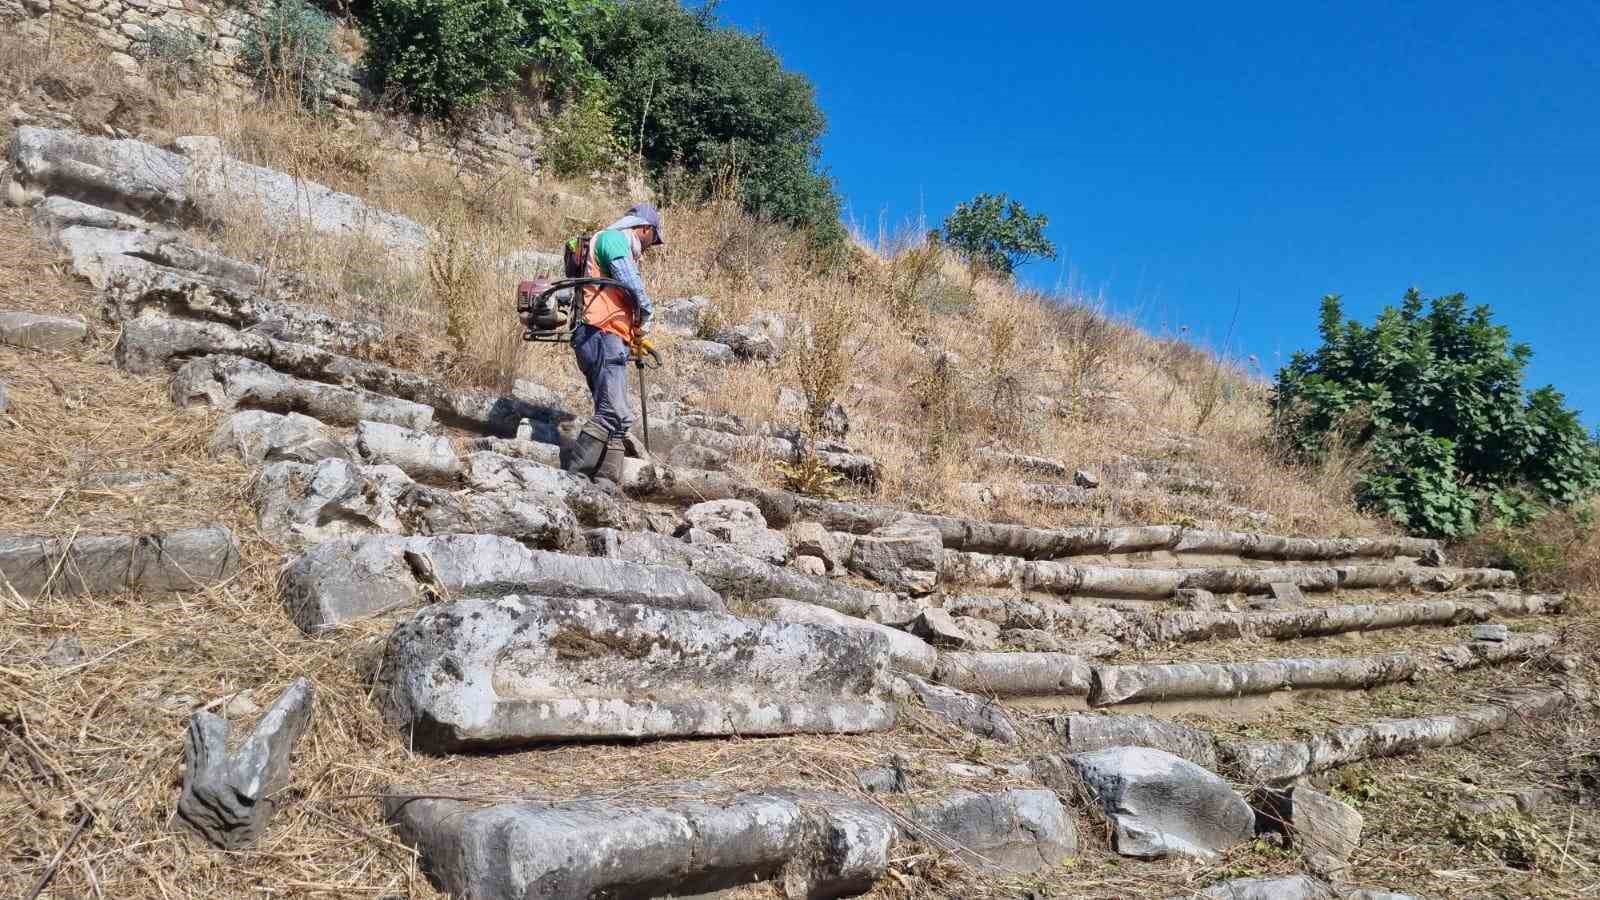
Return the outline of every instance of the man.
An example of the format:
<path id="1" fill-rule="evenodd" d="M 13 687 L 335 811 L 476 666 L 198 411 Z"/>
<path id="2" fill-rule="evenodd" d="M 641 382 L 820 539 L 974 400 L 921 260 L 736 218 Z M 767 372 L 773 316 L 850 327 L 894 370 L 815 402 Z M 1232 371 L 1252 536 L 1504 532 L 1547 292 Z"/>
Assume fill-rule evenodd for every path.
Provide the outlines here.
<path id="1" fill-rule="evenodd" d="M 626 373 L 631 349 L 648 333 L 653 307 L 639 272 L 638 261 L 644 251 L 663 244 L 660 215 L 653 205 L 641 202 L 630 209 L 622 218 L 591 238 L 586 277 L 607 277 L 628 286 L 633 294 L 615 287 L 590 287 L 583 290 L 583 320 L 576 326 L 573 343 L 576 358 L 594 400 L 594 415 L 579 433 L 565 466 L 568 471 L 621 484 L 625 436 L 633 420 Z"/>

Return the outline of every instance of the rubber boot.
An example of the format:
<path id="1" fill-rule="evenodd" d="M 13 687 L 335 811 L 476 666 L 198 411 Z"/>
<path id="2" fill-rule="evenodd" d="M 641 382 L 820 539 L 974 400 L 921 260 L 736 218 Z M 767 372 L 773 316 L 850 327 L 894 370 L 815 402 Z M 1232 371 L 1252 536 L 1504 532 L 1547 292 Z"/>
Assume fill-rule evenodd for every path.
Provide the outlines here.
<path id="1" fill-rule="evenodd" d="M 606 455 L 609 431 L 594 420 L 590 420 L 579 433 L 566 457 L 563 467 L 568 472 L 593 478 Z"/>
<path id="2" fill-rule="evenodd" d="M 595 478 L 608 480 L 620 490 L 623 483 L 623 464 L 626 453 L 624 438 L 620 435 L 610 437 L 605 447 L 604 454 L 597 470 Z"/>

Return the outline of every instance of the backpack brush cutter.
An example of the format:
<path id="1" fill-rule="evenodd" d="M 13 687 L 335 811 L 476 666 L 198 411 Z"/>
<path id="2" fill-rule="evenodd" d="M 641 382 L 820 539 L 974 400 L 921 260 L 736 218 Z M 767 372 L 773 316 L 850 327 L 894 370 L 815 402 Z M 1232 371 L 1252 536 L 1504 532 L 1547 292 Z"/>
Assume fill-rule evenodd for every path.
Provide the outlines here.
<path id="1" fill-rule="evenodd" d="M 577 324 L 585 319 L 582 311 L 574 311 L 575 298 L 585 297 L 587 287 L 612 287 L 625 291 L 637 308 L 637 297 L 631 288 L 617 280 L 599 277 L 575 277 L 552 282 L 543 278 L 520 282 L 517 292 L 516 309 L 518 318 L 524 327 L 523 340 L 528 342 L 571 343 L 575 336 Z M 646 368 L 659 369 L 663 363 L 659 353 L 646 339 L 640 338 L 629 347 L 632 359 L 638 371 L 645 454 L 650 453 L 650 434 L 645 372 Z"/>

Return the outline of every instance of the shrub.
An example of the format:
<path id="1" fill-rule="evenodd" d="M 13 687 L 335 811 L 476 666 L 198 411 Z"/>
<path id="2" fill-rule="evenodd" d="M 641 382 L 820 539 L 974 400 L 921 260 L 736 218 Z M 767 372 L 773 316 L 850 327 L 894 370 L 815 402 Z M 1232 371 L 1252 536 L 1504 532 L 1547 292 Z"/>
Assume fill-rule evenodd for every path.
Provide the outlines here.
<path id="1" fill-rule="evenodd" d="M 1471 535 L 1485 517 L 1501 524 L 1528 522 L 1542 504 L 1568 506 L 1600 489 L 1600 445 L 1587 434 L 1560 394 L 1549 386 L 1525 395 L 1521 381 L 1532 352 L 1525 344 L 1511 344 L 1509 329 L 1493 323 L 1488 306 L 1467 309 L 1465 295 L 1456 294 L 1427 301 L 1413 288 L 1398 307 L 1385 308 L 1371 327 L 1343 319 L 1338 296 L 1323 299 L 1320 330 L 1323 345 L 1311 354 L 1297 353 L 1278 375 L 1273 395 L 1280 438 L 1299 455 L 1316 458 L 1329 452 L 1334 441 L 1366 452 L 1373 461 L 1357 483 L 1358 500 L 1412 530 L 1443 536 Z"/>
<path id="2" fill-rule="evenodd" d="M 611 114 L 605 92 L 599 88 L 574 98 L 565 105 L 549 125 L 544 146 L 546 160 L 555 175 L 563 178 L 587 176 L 615 164 L 618 154 Z"/>
<path id="3" fill-rule="evenodd" d="M 535 55 L 527 43 L 528 27 L 519 4 L 509 0 L 376 0 L 361 23 L 368 44 L 365 61 L 375 89 L 395 95 L 404 106 L 419 114 L 443 117 L 477 104 L 493 94 L 511 86 Z"/>
<path id="4" fill-rule="evenodd" d="M 760 38 L 717 23 L 713 3 L 697 11 L 686 10 L 675 0 L 632 0 L 607 32 L 597 35 L 590 57 L 616 90 L 617 127 L 624 146 L 636 153 L 659 179 L 678 166 L 692 173 L 737 172 L 744 208 L 760 216 L 810 229 L 821 245 L 836 247 L 845 243 L 839 201 L 829 178 L 817 168 L 825 119 L 815 101 L 813 86 L 804 76 L 784 70 L 775 54 Z M 708 194 L 712 186 L 707 179 L 699 192 Z"/>
<path id="5" fill-rule="evenodd" d="M 1042 214 L 1030 214 L 1021 203 L 1010 199 L 1005 194 L 993 195 L 985 193 L 959 205 L 943 223 L 943 241 L 969 263 L 974 275 L 985 270 L 1008 277 L 1020 266 L 1034 258 L 1055 259 L 1055 247 L 1043 234 L 1049 220 Z"/>
<path id="6" fill-rule="evenodd" d="M 334 24 L 331 19 L 304 0 L 276 0 L 266 6 L 248 29 L 242 42 L 241 60 L 267 96 L 277 99 L 292 99 L 309 109 L 319 110 L 325 93 L 334 77 L 339 59 L 333 43 Z"/>
<path id="7" fill-rule="evenodd" d="M 198 36 L 183 28 L 153 25 L 146 29 L 140 55 L 142 59 L 158 79 L 169 81 L 181 81 L 195 76 L 204 51 L 204 44 Z"/>

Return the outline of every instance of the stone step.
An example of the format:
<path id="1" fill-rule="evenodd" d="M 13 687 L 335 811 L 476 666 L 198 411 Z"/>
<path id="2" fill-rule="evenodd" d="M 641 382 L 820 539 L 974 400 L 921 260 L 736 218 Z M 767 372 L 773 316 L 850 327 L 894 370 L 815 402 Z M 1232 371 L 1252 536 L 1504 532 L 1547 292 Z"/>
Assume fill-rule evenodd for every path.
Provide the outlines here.
<path id="1" fill-rule="evenodd" d="M 868 891 L 887 873 L 892 850 L 912 842 L 952 855 L 960 864 L 986 871 L 1031 872 L 1067 861 L 1078 850 L 1075 823 L 1052 791 L 1014 790 L 985 794 L 961 791 L 894 813 L 875 803 L 833 794 L 783 788 L 737 792 L 721 786 L 686 785 L 654 792 L 678 795 L 671 799 L 595 799 L 553 803 L 509 802 L 487 804 L 436 798 L 422 790 L 393 792 L 385 800 L 386 816 L 396 825 L 401 840 L 418 849 L 425 870 L 440 888 L 463 900 L 586 900 L 597 897 L 636 898 L 697 896 L 769 880 L 788 898 L 848 897 Z"/>
<path id="2" fill-rule="evenodd" d="M 407 731 L 412 748 L 432 753 L 515 747 L 555 741 L 702 736 L 873 732 L 891 728 L 896 714 L 888 692 L 888 644 L 881 636 L 860 630 L 740 619 L 722 613 L 678 610 L 600 600 L 510 596 L 495 600 L 465 600 L 431 605 L 398 626 L 388 640 L 375 694 L 387 720 Z"/>
<path id="3" fill-rule="evenodd" d="M 1384 719 L 1338 727 L 1302 738 L 1283 740 L 1221 740 L 1217 746 L 1224 773 L 1246 783 L 1268 784 L 1281 783 L 1364 760 L 1401 755 L 1457 745 L 1489 733 L 1504 730 L 1525 719 L 1545 719 L 1567 708 L 1575 699 L 1568 690 L 1556 688 L 1527 688 L 1503 693 L 1489 701 L 1462 708 L 1456 712 L 1405 718 Z"/>
<path id="4" fill-rule="evenodd" d="M 681 569 L 529 549 L 511 538 L 488 535 L 458 534 L 430 537 L 373 536 L 325 540 L 290 562 L 280 578 L 280 596 L 293 621 L 308 634 L 438 598 L 490 597 L 517 592 L 554 596 L 573 596 L 639 603 L 666 608 L 725 611 L 723 600 L 700 579 Z"/>
<path id="5" fill-rule="evenodd" d="M 1204 518 L 1223 518 L 1247 522 L 1256 527 L 1264 527 L 1272 521 L 1269 513 L 1232 504 L 1207 496 L 1190 493 L 1082 487 L 1074 484 L 1022 482 L 1018 483 L 964 483 L 958 486 L 960 494 L 971 502 L 991 506 L 1004 499 L 1049 509 L 1064 510 L 1082 509 L 1159 508 L 1178 514 Z"/>
<path id="6" fill-rule="evenodd" d="M 1372 604 L 1343 605 L 1291 610 L 1240 611 L 1202 610 L 1126 614 L 1126 622 L 1148 643 L 1171 643 L 1254 638 L 1289 640 L 1412 627 L 1447 626 L 1483 622 L 1500 617 L 1558 615 L 1566 608 L 1563 595 L 1528 595 L 1504 592 L 1487 592 L 1473 596 Z"/>
<path id="7" fill-rule="evenodd" d="M 221 526 L 204 526 L 143 535 L 109 534 L 78 534 L 65 538 L 38 535 L 0 535 L 0 579 L 6 588 L 25 598 L 49 593 L 68 595 L 138 591 L 158 593 L 202 590 L 233 577 L 240 569 L 239 547 L 231 531 Z"/>

